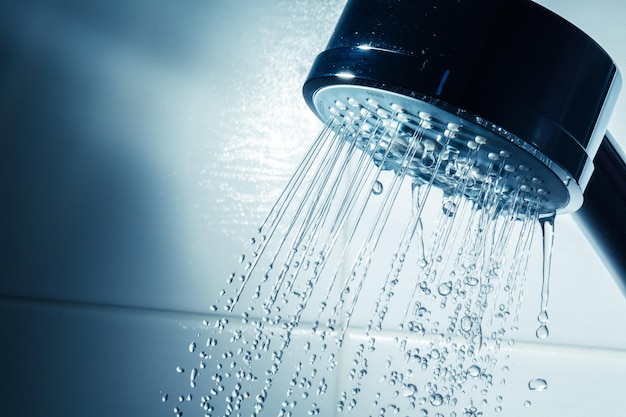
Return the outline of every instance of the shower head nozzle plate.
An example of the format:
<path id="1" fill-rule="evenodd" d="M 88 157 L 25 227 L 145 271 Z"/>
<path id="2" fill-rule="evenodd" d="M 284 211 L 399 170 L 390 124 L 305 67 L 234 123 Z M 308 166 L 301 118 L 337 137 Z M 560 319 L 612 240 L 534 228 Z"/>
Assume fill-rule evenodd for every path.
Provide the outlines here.
<path id="1" fill-rule="evenodd" d="M 419 181 L 432 183 L 446 192 L 460 192 L 480 204 L 481 192 L 487 186 L 496 191 L 504 204 L 514 199 L 519 204 L 531 205 L 542 215 L 575 211 L 582 203 L 582 190 L 567 172 L 531 145 L 507 131 L 481 118 L 427 97 L 413 97 L 367 86 L 342 84 L 324 87 L 315 92 L 313 102 L 319 117 L 325 121 L 332 120 L 334 130 L 339 131 L 349 140 L 354 140 L 357 146 L 370 154 L 374 161 L 385 169 L 401 170 Z"/>

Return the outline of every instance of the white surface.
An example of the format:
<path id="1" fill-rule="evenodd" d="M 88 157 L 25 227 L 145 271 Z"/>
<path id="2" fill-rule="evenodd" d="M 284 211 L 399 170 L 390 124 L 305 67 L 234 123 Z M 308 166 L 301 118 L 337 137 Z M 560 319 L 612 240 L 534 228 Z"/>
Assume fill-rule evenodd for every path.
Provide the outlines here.
<path id="1" fill-rule="evenodd" d="M 32 0 L 2 6 L 0 33 L 4 52 L 0 92 L 2 181 L 3 278 L 0 282 L 2 329 L 10 341 L 2 349 L 2 375 L 9 375 L 1 393 L 7 415 L 24 416 L 52 414 L 108 416 L 116 412 L 132 415 L 171 415 L 179 393 L 187 390 L 173 368 L 192 362 L 186 347 L 198 331 L 196 316 L 181 316 L 179 312 L 198 311 L 209 317 L 208 308 L 230 272 L 243 245 L 270 205 L 320 126 L 302 101 L 300 89 L 313 58 L 325 46 L 343 1 L 270 0 L 238 2 L 222 1 L 150 4 L 137 0 L 93 5 Z M 507 381 L 503 415 L 621 416 L 619 390 L 626 385 L 626 333 L 622 324 L 626 316 L 626 300 L 570 218 L 558 218 L 550 304 L 550 339 L 538 344 L 533 336 L 540 292 L 537 272 L 528 279 L 519 342 L 510 354 L 515 364 Z M 594 37 L 626 72 L 626 4 L 616 0 L 562 2 L 544 0 L 540 3 L 565 17 Z M 622 93 L 609 127 L 619 143 L 626 148 L 626 94 Z M 531 394 L 526 386 L 529 379 L 544 376 L 550 384 L 545 392 Z M 334 410 L 334 398 L 328 395 L 325 410 Z M 161 390 L 171 393 L 167 403 L 161 403 Z M 199 415 L 199 409 L 187 407 L 185 415 Z M 377 351 L 386 350 L 382 340 Z M 530 409 L 521 405 L 531 399 Z"/>

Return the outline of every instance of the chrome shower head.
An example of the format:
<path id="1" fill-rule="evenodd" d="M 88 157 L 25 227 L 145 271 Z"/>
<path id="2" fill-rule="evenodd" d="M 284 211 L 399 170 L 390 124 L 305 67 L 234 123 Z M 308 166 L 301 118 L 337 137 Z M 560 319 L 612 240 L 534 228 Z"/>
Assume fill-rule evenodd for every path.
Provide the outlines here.
<path id="1" fill-rule="evenodd" d="M 312 110 L 324 121 L 334 116 L 349 121 L 349 126 L 361 137 L 378 136 L 376 151 L 371 149 L 374 160 L 379 152 L 390 152 L 384 168 L 395 169 L 408 139 L 418 134 L 423 146 L 408 163 L 408 173 L 424 181 L 431 181 L 445 191 L 456 184 L 444 162 L 434 175 L 423 155 L 429 152 L 446 160 L 449 153 L 456 163 L 469 165 L 468 172 L 479 184 L 497 176 L 499 194 L 505 202 L 512 192 L 522 190 L 524 201 L 536 205 L 540 214 L 575 212 L 583 203 L 583 192 L 593 172 L 593 158 L 601 142 L 621 84 L 620 75 L 612 60 L 596 43 L 568 22 L 529 0 L 458 1 L 454 0 L 390 1 L 349 0 L 325 51 L 318 56 L 304 86 L 304 96 Z M 474 189 L 466 186 L 463 193 L 472 200 Z M 346 123 L 337 123 L 338 128 L 345 129 Z M 361 148 L 368 150 L 364 140 Z"/>
<path id="2" fill-rule="evenodd" d="M 403 163 L 408 164 L 406 172 L 419 182 L 430 182 L 450 195 L 463 186 L 462 194 L 479 205 L 482 197 L 481 190 L 487 185 L 497 194 L 502 207 L 516 198 L 518 205 L 534 205 L 538 213 L 545 214 L 577 208 L 582 201 L 582 193 L 577 183 L 571 180 L 569 174 L 534 147 L 504 129 L 478 117 L 427 97 L 416 98 L 366 86 L 350 85 L 336 85 L 322 88 L 314 94 L 313 100 L 317 111 L 323 119 L 335 117 L 353 131 L 345 136 L 354 138 L 361 149 L 370 153 L 375 163 L 383 164 L 383 169 L 400 170 Z M 410 145 L 410 141 L 420 137 L 413 154 L 408 160 L 405 154 Z M 434 167 L 437 160 L 443 161 L 438 166 Z"/>

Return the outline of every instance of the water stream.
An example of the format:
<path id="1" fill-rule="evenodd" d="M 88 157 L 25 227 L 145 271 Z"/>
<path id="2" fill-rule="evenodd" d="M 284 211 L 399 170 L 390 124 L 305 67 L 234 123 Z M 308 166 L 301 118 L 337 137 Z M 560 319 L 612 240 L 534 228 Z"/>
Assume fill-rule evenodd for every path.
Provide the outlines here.
<path id="1" fill-rule="evenodd" d="M 543 239 L 543 253 L 542 284 L 541 295 L 541 303 L 540 312 L 537 318 L 539 325 L 536 331 L 536 337 L 539 339 L 546 339 L 549 335 L 549 331 L 547 326 L 548 320 L 548 314 L 547 310 L 548 306 L 551 262 L 554 239 L 554 226 L 555 214 L 549 216 L 540 218 L 539 221 L 541 226 Z"/>
<path id="2" fill-rule="evenodd" d="M 217 314 L 206 320 L 198 339 L 189 343 L 189 353 L 197 357 L 197 367 L 177 372 L 189 378 L 189 392 L 161 398 L 168 405 L 180 398 L 173 407 L 174 415 L 235 416 L 287 416 L 320 415 L 473 417 L 500 413 L 508 369 L 506 356 L 500 351 L 514 336 L 535 227 L 541 221 L 544 232 L 544 283 L 540 319 L 542 327 L 547 321 L 550 251 L 553 233 L 553 218 L 539 219 L 538 208 L 525 195 L 524 187 L 504 193 L 501 181 L 509 173 L 496 155 L 486 171 L 478 174 L 473 156 L 480 152 L 482 140 L 470 141 L 465 157 L 459 157 L 459 151 L 443 138 L 438 144 L 423 133 L 431 127 L 426 123 L 409 135 L 393 123 L 385 123 L 395 115 L 380 114 L 367 129 L 350 118 L 336 117 L 327 123 L 246 249 L 210 309 Z M 436 186 L 434 172 L 444 172 L 449 186 L 444 193 Z M 446 131 L 452 137 L 455 127 L 450 124 Z"/>

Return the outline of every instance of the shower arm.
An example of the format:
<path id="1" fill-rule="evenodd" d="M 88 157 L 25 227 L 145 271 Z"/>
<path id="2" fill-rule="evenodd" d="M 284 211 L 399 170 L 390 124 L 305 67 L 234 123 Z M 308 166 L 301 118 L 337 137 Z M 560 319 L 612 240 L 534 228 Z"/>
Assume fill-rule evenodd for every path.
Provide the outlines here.
<path id="1" fill-rule="evenodd" d="M 594 159 L 595 168 L 590 180 L 584 192 L 584 202 L 580 209 L 572 213 L 574 219 L 587 237 L 622 291 L 626 296 L 626 158 L 623 151 L 619 148 L 611 134 L 607 131 Z"/>

